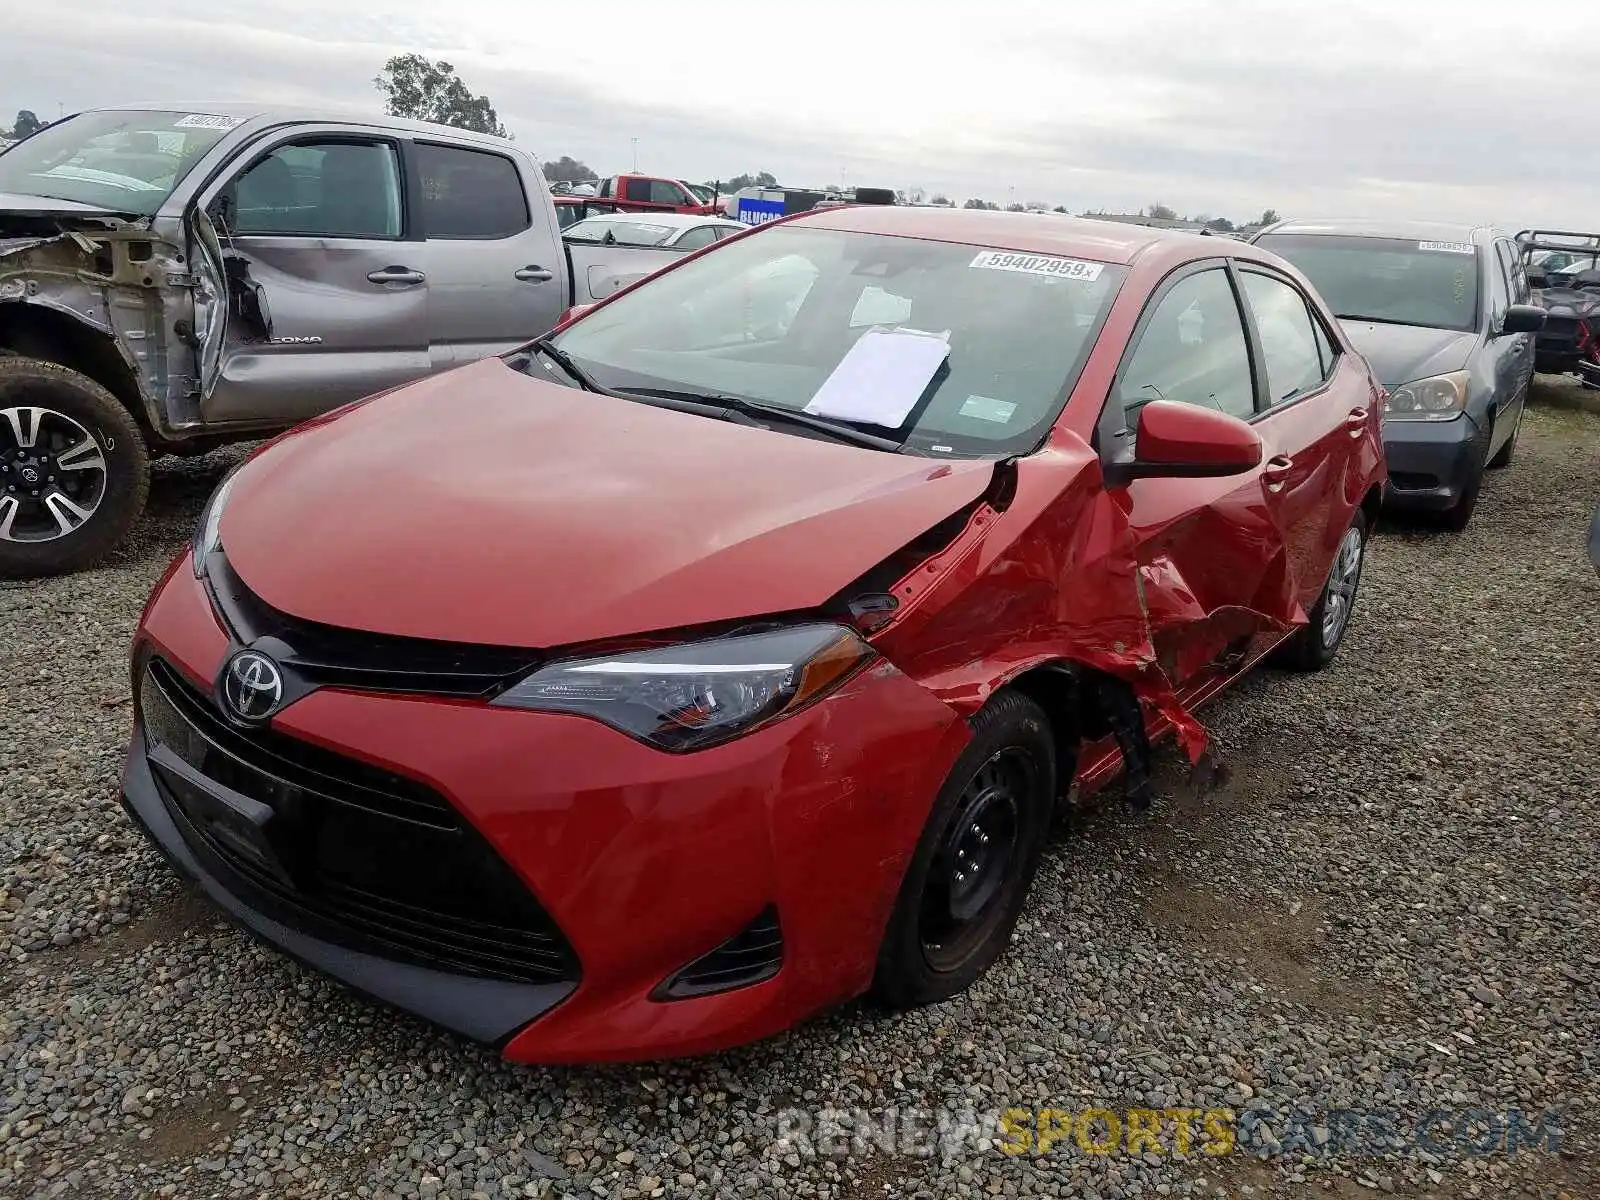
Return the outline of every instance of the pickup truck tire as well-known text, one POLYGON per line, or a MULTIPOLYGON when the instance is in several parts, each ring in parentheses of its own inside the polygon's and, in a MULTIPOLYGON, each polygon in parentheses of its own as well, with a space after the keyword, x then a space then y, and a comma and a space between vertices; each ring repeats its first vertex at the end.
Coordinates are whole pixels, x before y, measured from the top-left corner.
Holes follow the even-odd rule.
POLYGON ((81 373, 55 363, 24 357, 0 357, 0 578, 28 578, 72 572, 92 566, 121 541, 142 512, 148 494, 149 466, 146 443, 132 415, 110 392, 81 373))

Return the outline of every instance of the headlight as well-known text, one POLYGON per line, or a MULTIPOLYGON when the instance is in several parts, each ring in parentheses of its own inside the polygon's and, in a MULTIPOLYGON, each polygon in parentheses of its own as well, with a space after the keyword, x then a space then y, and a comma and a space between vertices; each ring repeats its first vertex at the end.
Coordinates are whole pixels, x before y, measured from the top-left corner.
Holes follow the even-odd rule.
POLYGON ((194 572, 197 578, 204 577, 207 558, 220 547, 220 518, 240 468, 236 466, 221 482, 214 491, 203 510, 194 534, 191 547, 194 572))
POLYGON ((662 750, 689 751, 723 742, 806 707, 833 690, 874 654, 853 631, 834 624, 809 624, 631 653, 554 663, 526 677, 492 702, 498 706, 588 716, 662 750))
POLYGON ((1461 414, 1465 406, 1468 390, 1469 373, 1463 371, 1434 376, 1413 381, 1392 389, 1385 403, 1384 420, 1440 421, 1453 419, 1461 414))

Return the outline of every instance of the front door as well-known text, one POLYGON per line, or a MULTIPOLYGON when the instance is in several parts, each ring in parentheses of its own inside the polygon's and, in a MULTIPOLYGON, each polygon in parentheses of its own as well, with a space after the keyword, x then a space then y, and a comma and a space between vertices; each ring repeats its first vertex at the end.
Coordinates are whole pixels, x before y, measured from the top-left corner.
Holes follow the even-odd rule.
MULTIPOLYGON (((1262 614, 1278 614, 1286 582, 1285 543, 1266 500, 1262 465, 1248 472, 1224 478, 1143 478, 1127 485, 1127 504, 1153 645, 1167 677, 1180 691, 1198 686, 1217 671, 1235 668, 1263 628, 1262 614)), ((1114 384, 1108 405, 1121 410, 1124 442, 1132 439, 1141 406, 1156 399, 1195 404, 1251 420, 1257 408, 1252 360, 1241 308, 1228 270, 1219 262, 1192 268, 1168 281, 1146 312, 1114 384)))
POLYGON ((207 422, 287 425, 426 374, 430 368, 427 335, 428 292, 421 245, 407 219, 399 142, 330 126, 298 130, 251 146, 201 200, 217 232, 228 298, 225 335, 217 352, 202 364, 202 415, 207 422))
POLYGON ((507 351, 551 330, 565 310, 563 248, 544 211, 531 208, 516 162, 509 156, 483 148, 419 141, 413 146, 420 180, 420 215, 428 293, 428 336, 431 360, 439 368, 507 351))
POLYGON ((1491 454, 1513 436, 1525 405, 1534 370, 1536 334, 1501 334, 1499 330, 1507 304, 1531 304, 1531 292, 1523 262, 1508 239, 1497 239, 1494 244, 1495 263, 1490 268, 1492 302, 1498 311, 1491 314, 1489 335, 1495 366, 1496 394, 1496 421, 1491 454))

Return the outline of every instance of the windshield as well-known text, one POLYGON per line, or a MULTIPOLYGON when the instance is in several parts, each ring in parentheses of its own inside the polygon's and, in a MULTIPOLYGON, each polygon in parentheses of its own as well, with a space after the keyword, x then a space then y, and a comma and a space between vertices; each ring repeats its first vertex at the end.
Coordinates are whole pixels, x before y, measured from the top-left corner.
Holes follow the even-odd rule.
POLYGON ((570 225, 563 235, 570 240, 592 242, 614 242, 618 244, 640 246, 651 246, 663 244, 676 230, 671 226, 642 222, 592 218, 570 225))
POLYGON ((1454 330, 1477 329, 1479 262, 1475 247, 1465 242, 1287 233, 1264 236, 1255 243, 1287 259, 1305 275, 1339 317, 1454 330))
MULTIPOLYGON (((1062 409, 1126 271, 1121 267, 977 246, 776 225, 718 248, 597 309, 553 340, 603 387, 667 389, 689 394, 728 396, 838 418, 822 401, 841 392, 841 381, 874 377, 875 388, 859 388, 853 406, 906 414, 893 426, 858 417, 844 420, 866 432, 892 437, 915 451, 942 455, 993 456, 1028 452, 1036 447, 1062 409), (847 355, 872 328, 916 330, 945 337, 949 355, 919 375, 898 356, 909 334, 895 335, 890 356, 861 373, 861 353, 841 369, 847 355)), ((886 340, 879 333, 865 349, 870 357, 886 340)))
POLYGON ((237 118, 169 111, 104 110, 80 114, 43 129, 0 156, 0 193, 67 200, 130 215, 152 216, 193 166, 230 130, 243 122, 237 118))

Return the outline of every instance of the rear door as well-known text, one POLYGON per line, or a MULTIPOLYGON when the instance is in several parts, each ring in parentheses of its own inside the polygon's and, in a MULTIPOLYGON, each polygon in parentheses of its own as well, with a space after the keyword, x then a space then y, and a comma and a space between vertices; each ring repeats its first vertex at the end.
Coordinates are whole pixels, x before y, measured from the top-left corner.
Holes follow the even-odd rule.
MULTIPOLYGON (((1144 478, 1127 484, 1128 504, 1147 615, 1157 656, 1170 681, 1180 690, 1200 685, 1218 669, 1227 670, 1240 664, 1263 628, 1262 614, 1281 610, 1286 544, 1266 501, 1261 465, 1245 474, 1223 478, 1144 478)), ((1102 444, 1131 442, 1141 406, 1156 399, 1194 404, 1250 420, 1257 413, 1256 370, 1233 277, 1223 261, 1213 260, 1189 266, 1169 277, 1147 307, 1117 374, 1101 425, 1102 444)))
POLYGON ((550 330, 564 310, 562 246, 547 208, 530 204, 518 162, 512 155, 481 146, 419 139, 413 145, 419 188, 419 223, 425 240, 423 259, 428 278, 428 335, 430 360, 439 368, 506 351, 550 330))
POLYGON ((1240 261, 1237 266, 1265 385, 1255 426, 1263 441, 1265 493, 1286 542, 1288 568, 1299 604, 1307 613, 1314 607, 1327 578, 1337 548, 1362 497, 1362 484, 1370 475, 1368 434, 1377 418, 1370 379, 1359 362, 1342 353, 1323 318, 1296 282, 1265 266, 1240 261))
POLYGON ((319 125, 295 127, 251 144, 201 195, 200 202, 215 229, 226 277, 227 320, 220 346, 208 347, 202 367, 202 418, 208 423, 290 424, 428 372, 427 321, 428 295, 414 211, 406 204, 400 141, 367 130, 319 125))

